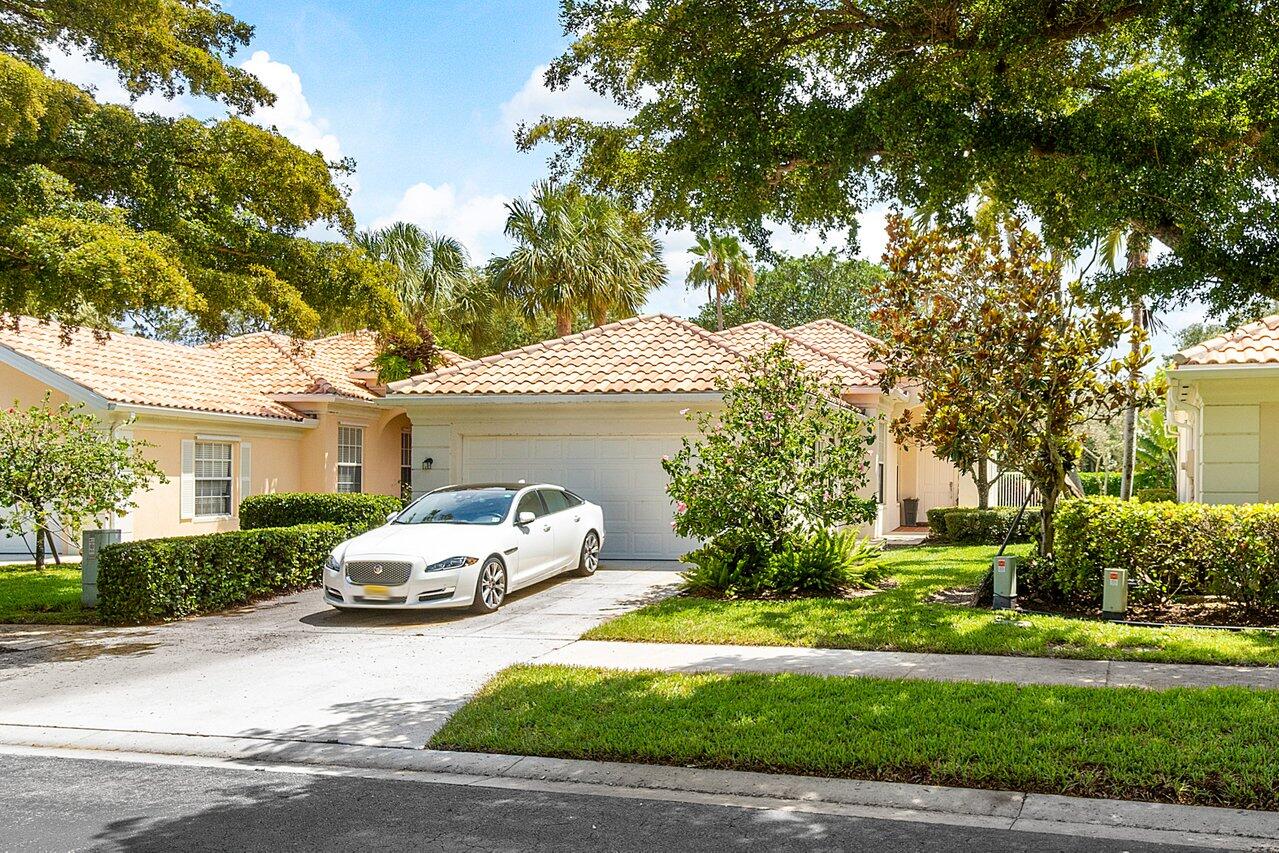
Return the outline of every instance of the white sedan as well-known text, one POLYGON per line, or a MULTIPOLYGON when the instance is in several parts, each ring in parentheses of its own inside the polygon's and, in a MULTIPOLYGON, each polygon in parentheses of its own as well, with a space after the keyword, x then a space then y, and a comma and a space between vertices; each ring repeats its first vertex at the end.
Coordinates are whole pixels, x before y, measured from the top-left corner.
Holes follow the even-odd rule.
POLYGON ((456 485, 425 494, 400 512, 389 517, 387 524, 342 543, 327 558, 324 573, 324 599, 335 608, 400 608, 423 609, 467 607, 484 614, 498 609, 508 593, 570 570, 583 577, 595 573, 604 536, 602 508, 559 486, 517 484, 456 485))

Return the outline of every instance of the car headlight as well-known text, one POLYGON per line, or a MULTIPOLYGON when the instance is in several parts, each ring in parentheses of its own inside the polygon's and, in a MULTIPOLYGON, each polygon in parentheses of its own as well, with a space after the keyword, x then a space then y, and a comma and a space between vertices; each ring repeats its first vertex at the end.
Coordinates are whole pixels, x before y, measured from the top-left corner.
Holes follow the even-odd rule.
POLYGON ((342 564, 335 554, 331 553, 325 560, 325 568, 331 571, 335 571, 336 572, 341 570, 342 564))
POLYGON ((479 558, 463 556, 454 556, 430 565, 425 568, 425 572, 431 572, 455 569, 471 565, 477 562, 479 558))

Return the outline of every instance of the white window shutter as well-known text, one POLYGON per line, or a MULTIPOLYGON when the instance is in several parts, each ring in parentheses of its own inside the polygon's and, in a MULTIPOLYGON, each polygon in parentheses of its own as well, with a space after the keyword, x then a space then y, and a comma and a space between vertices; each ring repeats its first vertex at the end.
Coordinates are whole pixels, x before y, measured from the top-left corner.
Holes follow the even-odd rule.
POLYGON ((242 442, 240 446, 240 465, 239 486, 240 502, 252 493, 252 450, 250 442, 242 442))
POLYGON ((195 442, 191 440, 182 440, 181 445, 180 511, 181 520, 189 520, 195 517, 195 486, 194 463, 195 442))

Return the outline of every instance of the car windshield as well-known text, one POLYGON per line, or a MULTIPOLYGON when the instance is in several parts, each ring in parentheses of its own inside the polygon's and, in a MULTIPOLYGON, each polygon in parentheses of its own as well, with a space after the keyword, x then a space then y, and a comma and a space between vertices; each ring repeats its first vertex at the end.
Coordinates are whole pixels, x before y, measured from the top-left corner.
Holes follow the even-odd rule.
POLYGON ((404 510, 395 520, 395 524, 499 524, 506 516, 516 491, 502 488, 478 489, 434 492, 424 496, 404 510))

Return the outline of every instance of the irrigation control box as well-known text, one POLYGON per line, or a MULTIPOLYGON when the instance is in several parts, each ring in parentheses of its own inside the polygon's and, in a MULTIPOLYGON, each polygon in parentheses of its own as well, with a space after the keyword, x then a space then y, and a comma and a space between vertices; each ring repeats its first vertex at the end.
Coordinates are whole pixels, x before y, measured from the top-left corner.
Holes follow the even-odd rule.
POLYGON ((1126 618, 1128 603, 1128 595, 1127 570, 1120 568, 1108 568, 1103 570, 1103 618, 1110 620, 1122 620, 1126 618))
POLYGON ((97 530, 85 530, 82 534, 81 564, 82 580, 82 605, 87 606, 95 606, 97 602, 97 582, 99 553, 103 547, 120 542, 122 537, 120 529, 99 529, 97 530))

